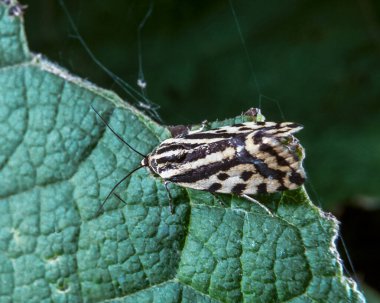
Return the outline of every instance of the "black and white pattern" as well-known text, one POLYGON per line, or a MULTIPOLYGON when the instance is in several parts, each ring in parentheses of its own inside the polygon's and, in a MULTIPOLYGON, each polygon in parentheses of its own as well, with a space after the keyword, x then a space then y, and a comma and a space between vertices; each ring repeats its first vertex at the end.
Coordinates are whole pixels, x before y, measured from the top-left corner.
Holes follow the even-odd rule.
POLYGON ((287 122, 280 123, 270 122, 246 122, 239 124, 222 127, 206 131, 191 131, 184 135, 165 140, 151 153, 144 158, 141 164, 149 167, 152 172, 167 181, 175 183, 181 186, 210 192, 243 195, 253 195, 259 193, 270 193, 298 188, 305 182, 305 174, 302 164, 304 153, 303 149, 293 134, 303 128, 299 124, 287 122))
MULTIPOLYGON (((305 174, 302 164, 304 157, 304 150, 293 134, 302 129, 301 125, 289 122, 278 123, 272 122, 257 122, 257 119, 262 117, 259 109, 252 108, 242 115, 252 117, 256 122, 248 122, 207 130, 203 130, 207 122, 203 122, 201 128, 193 132, 189 126, 178 126, 169 128, 175 137, 163 141, 149 155, 144 155, 129 144, 108 125, 106 120, 92 107, 95 112, 118 139, 143 158, 141 165, 133 170, 116 183, 99 208, 98 213, 118 186, 132 174, 143 167, 148 167, 153 174, 162 178, 169 195, 170 208, 173 213, 172 198, 167 186, 171 182, 189 188, 216 193, 236 194, 258 204, 271 215, 271 211, 248 195, 263 193, 272 193, 300 187, 305 181, 305 174)), ((120 196, 115 193, 118 198, 124 202, 120 196)))

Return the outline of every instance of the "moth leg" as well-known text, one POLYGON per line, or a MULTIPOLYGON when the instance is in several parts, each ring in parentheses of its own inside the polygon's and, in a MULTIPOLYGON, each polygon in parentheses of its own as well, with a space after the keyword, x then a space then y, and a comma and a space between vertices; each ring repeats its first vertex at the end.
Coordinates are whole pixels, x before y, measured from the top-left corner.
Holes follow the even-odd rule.
POLYGON ((164 181, 164 185, 167 192, 169 199, 169 203, 170 211, 173 215, 174 214, 173 201, 173 200, 172 196, 168 187, 168 184, 171 182, 167 181, 164 181))
POLYGON ((113 194, 120 200, 120 201, 126 205, 128 204, 116 193, 113 194))
POLYGON ((208 120, 203 120, 201 123, 200 130, 198 131, 204 131, 207 127, 208 129, 208 124, 209 124, 208 120))
POLYGON ((206 120, 204 120, 200 123, 202 124, 196 124, 191 126, 191 133, 196 133, 208 130, 209 128, 209 122, 206 120))
POLYGON ((221 206, 225 206, 225 204, 220 197, 215 194, 216 193, 210 192, 213 196, 218 202, 221 206))
POLYGON ((253 198, 245 194, 243 194, 239 196, 242 197, 254 203, 255 203, 266 211, 269 215, 273 217, 273 215, 271 211, 265 206, 253 198))

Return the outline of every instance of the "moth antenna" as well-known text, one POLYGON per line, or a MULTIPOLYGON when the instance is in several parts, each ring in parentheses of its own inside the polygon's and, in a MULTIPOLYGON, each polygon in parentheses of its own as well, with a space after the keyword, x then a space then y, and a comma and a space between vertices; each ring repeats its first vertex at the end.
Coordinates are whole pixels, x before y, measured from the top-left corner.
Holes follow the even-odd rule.
MULTIPOLYGON (((145 165, 142 165, 134 169, 119 181, 116 184, 109 193, 105 199, 100 206, 96 214, 96 216, 98 216, 103 208, 106 202, 113 193, 115 189, 131 175, 135 172, 143 167, 145 167, 145 165)), ((122 200, 119 196, 115 194, 118 197, 122 200)))
POLYGON ((124 204, 127 205, 127 203, 116 193, 113 194, 124 204))
POLYGON ((132 150, 141 156, 145 158, 147 156, 142 153, 138 151, 134 148, 128 143, 118 134, 114 131, 103 117, 99 114, 95 108, 91 105, 91 107, 94 111, 100 118, 102 121, 111 131, 119 140, 125 144, 132 150))

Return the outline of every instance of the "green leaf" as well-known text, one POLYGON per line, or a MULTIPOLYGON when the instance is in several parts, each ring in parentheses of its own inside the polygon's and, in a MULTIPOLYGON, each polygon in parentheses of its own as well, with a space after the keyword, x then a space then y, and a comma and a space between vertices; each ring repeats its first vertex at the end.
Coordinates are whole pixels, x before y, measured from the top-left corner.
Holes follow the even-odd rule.
POLYGON ((337 233, 337 221, 314 206, 303 189, 256 198, 273 211, 273 218, 258 205, 226 195, 221 197, 225 205, 221 205, 208 193, 170 186, 175 204, 175 214, 170 213, 167 194, 161 180, 151 175, 147 169, 140 169, 116 190, 127 205, 112 197, 105 206, 103 213, 97 214, 98 207, 115 183, 130 171, 138 166, 141 158, 126 147, 106 128, 91 109, 92 104, 120 135, 142 153, 148 153, 170 134, 166 128, 157 124, 112 93, 70 74, 65 70, 40 56, 28 53, 21 18, 8 15, 9 7, 0 2, 1 53, 0 88, 0 302, 93 302, 111 299, 118 302, 364 302, 363 297, 352 280, 343 275, 341 262, 334 243, 337 233))
POLYGON ((7 9, 2 8, 0 12, 0 67, 4 67, 22 62, 28 60, 31 56, 29 52, 25 36, 23 25, 23 20, 17 17, 10 16, 13 8, 17 5, 12 5, 7 9))

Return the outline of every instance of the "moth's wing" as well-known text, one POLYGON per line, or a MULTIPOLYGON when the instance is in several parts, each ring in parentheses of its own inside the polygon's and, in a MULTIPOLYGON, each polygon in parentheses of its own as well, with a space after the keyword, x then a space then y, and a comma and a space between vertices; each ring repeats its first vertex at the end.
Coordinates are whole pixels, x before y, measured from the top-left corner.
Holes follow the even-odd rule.
POLYGON ((305 174, 302 164, 304 156, 303 148, 292 134, 302 129, 301 125, 287 122, 281 123, 270 122, 258 128, 256 123, 246 123, 242 126, 238 125, 240 132, 235 131, 233 135, 218 143, 224 153, 209 154, 203 166, 194 166, 194 168, 174 177, 174 181, 183 186, 197 189, 223 193, 246 194, 251 195, 259 193, 270 193, 297 188, 303 184, 305 179, 305 174), (243 132, 243 126, 245 129, 250 127, 254 130, 247 133, 243 132))
POLYGON ((263 127, 255 130, 256 136, 261 132, 265 133, 266 136, 272 136, 277 138, 282 137, 287 137, 303 129, 303 126, 297 123, 289 122, 276 123, 272 122, 267 122, 270 123, 270 124, 263 127))
MULTIPOLYGON (((247 179, 244 183, 246 185, 242 193, 244 194, 269 193, 291 189, 295 189, 301 186, 305 180, 305 173, 302 163, 305 155, 302 147, 297 139, 291 134, 303 127, 294 125, 290 126, 285 124, 276 131, 272 131, 264 134, 254 133, 248 135, 245 144, 245 149, 251 159, 251 167, 253 174, 247 180, 248 171, 245 176, 240 179, 247 179)), ((237 170, 235 173, 238 174, 237 170)))
MULTIPOLYGON (((228 139, 214 140, 205 144, 203 139, 199 140, 189 140, 185 138, 176 138, 174 139, 168 139, 170 142, 163 142, 163 146, 158 147, 154 153, 152 153, 150 157, 155 164, 158 174, 165 179, 177 183, 177 179, 179 180, 186 179, 186 183, 191 183, 192 177, 194 174, 203 174, 208 165, 211 164, 221 162, 228 158, 233 158, 235 151, 228 139)), ((198 175, 197 178, 202 178, 201 175, 198 175)))
POLYGON ((304 182, 305 174, 302 167, 303 153, 302 148, 292 134, 303 127, 290 122, 278 123, 271 122, 259 123, 248 122, 232 126, 223 127, 209 131, 190 133, 182 138, 169 139, 163 142, 152 156, 158 164, 159 175, 165 179, 186 187, 220 193, 253 194, 280 191, 299 187, 304 182))
POLYGON ((273 122, 247 122, 226 126, 224 126, 205 131, 201 131, 197 130, 195 131, 191 131, 186 135, 183 138, 190 140, 202 140, 202 142, 206 142, 202 139, 213 140, 213 141, 228 138, 234 136, 238 134, 247 133, 270 128, 278 126, 280 124, 273 122))

